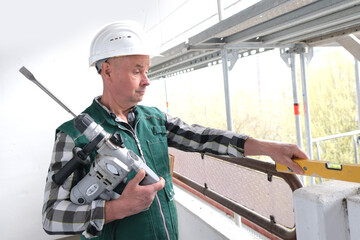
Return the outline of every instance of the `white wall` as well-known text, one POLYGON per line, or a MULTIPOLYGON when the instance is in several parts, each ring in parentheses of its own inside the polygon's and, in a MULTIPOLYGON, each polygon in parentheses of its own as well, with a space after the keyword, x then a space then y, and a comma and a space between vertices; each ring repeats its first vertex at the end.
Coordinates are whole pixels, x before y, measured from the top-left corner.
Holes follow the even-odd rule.
POLYGON ((98 1, 90 0, 73 1, 67 0, 54 2, 45 0, 23 1, 14 0, 1 4, 0 13, 0 27, 1 31, 0 48, 0 168, 0 204, 1 212, 0 225, 1 239, 51 239, 60 237, 49 236, 44 233, 41 222, 41 212, 44 186, 51 155, 55 128, 72 117, 33 83, 26 79, 18 70, 23 66, 27 67, 39 81, 77 114, 90 104, 94 96, 101 94, 102 90, 101 80, 92 68, 88 67, 88 51, 93 36, 99 28, 108 23, 118 20, 130 18, 146 24, 154 24, 154 18, 158 0, 139 0, 129 5, 128 1, 98 1))
POLYGON ((174 186, 176 205, 178 213, 179 235, 179 240, 203 239, 220 240, 242 240, 269 239, 265 237, 244 225, 236 225, 234 218, 233 218, 201 199, 175 184, 174 186))

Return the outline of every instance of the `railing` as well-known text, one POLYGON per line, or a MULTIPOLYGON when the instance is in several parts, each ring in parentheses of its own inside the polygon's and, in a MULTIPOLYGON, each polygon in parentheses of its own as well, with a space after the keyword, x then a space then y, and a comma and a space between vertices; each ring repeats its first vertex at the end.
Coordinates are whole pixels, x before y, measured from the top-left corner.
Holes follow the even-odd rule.
POLYGON ((357 135, 360 134, 360 130, 355 130, 357 131, 353 131, 329 136, 312 139, 312 143, 315 144, 317 153, 317 159, 320 160, 321 160, 319 143, 325 141, 344 137, 353 136, 353 141, 354 153, 355 163, 357 164, 359 163, 358 158, 358 139, 357 135))
POLYGON ((297 176, 277 172, 273 163, 266 162, 248 158, 237 158, 223 157, 212 155, 203 155, 195 153, 186 153, 175 149, 169 148, 169 153, 175 156, 174 171, 174 178, 184 183, 192 188, 244 218, 257 225, 274 235, 282 239, 296 239, 296 235, 293 209, 292 192, 303 186, 297 176))

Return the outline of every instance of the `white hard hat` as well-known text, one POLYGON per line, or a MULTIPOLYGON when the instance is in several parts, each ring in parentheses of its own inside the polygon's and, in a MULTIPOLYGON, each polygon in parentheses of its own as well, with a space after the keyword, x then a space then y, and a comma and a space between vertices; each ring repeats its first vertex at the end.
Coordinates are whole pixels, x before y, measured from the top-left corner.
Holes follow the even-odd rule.
POLYGON ((137 23, 133 21, 123 21, 110 24, 101 29, 98 33, 94 38, 90 49, 89 66, 94 66, 97 61, 108 58, 113 57, 131 55, 147 55, 152 56, 159 55, 154 52, 153 48, 147 46, 148 43, 145 38, 145 34, 141 26, 137 23))

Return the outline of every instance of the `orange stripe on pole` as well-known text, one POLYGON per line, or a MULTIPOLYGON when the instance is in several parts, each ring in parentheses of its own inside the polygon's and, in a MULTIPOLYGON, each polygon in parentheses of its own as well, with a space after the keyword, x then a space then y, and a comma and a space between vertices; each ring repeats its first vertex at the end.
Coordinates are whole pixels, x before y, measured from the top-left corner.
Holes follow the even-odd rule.
POLYGON ((296 115, 300 115, 299 106, 298 102, 297 104, 296 102, 294 105, 294 114, 296 115))

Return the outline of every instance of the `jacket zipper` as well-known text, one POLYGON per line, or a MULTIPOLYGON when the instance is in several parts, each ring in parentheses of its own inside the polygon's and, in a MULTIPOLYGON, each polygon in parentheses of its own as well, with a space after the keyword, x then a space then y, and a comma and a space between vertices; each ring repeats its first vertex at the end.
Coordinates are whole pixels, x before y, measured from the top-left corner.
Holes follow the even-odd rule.
POLYGON ((160 213, 160 214, 162 218, 164 229, 168 240, 170 240, 170 237, 169 232, 167 227, 165 218, 161 205, 158 195, 159 194, 156 194, 156 198, 160 213))
MULTIPOLYGON (((137 147, 141 156, 140 156, 144 162, 145 164, 146 162, 146 161, 143 153, 141 148, 139 139, 137 137, 134 129, 135 129, 139 121, 138 119, 134 126, 134 128, 129 124, 127 125, 131 128, 125 128, 127 129, 121 128, 124 130, 126 130, 130 132, 135 140, 137 147)), ((164 229, 168 240, 170 240, 169 230, 168 229, 166 223, 165 217, 163 212, 162 207, 158 194, 155 195, 157 206, 158 204, 159 209, 163 224, 164 229)), ((122 125, 118 125, 119 127, 122 125)))

